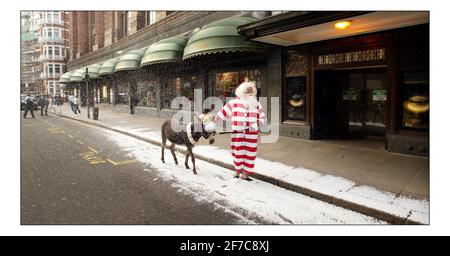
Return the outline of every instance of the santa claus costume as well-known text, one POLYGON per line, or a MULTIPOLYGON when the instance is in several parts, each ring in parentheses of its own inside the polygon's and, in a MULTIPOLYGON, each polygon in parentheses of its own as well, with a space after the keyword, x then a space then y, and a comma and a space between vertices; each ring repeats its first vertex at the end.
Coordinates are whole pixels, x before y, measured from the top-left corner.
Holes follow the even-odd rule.
POLYGON ((251 180, 251 179, 247 177, 253 173, 257 151, 257 146, 259 125, 265 124, 265 116, 262 105, 258 101, 256 96, 257 92, 255 83, 250 81, 251 82, 242 82, 235 91, 236 97, 225 104, 215 117, 214 121, 207 125, 205 129, 214 131, 215 125, 218 121, 227 121, 231 119, 232 124, 231 147, 235 172, 235 177, 238 178, 242 173, 242 179, 251 180))

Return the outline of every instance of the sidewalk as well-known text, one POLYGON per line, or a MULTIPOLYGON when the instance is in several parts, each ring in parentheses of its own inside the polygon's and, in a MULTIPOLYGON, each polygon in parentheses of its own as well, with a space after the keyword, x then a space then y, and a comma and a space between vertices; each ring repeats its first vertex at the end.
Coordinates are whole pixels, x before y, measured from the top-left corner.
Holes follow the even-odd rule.
MULTIPOLYGON (((387 221, 393 223, 428 223, 429 213, 429 159, 392 153, 385 151, 382 142, 366 141, 310 141, 284 137, 280 137, 277 143, 269 144, 259 144, 255 171, 255 177, 285 188, 387 221)), ((156 144, 160 144, 160 126, 165 119, 150 117, 144 114, 129 115, 129 113, 117 112, 100 109, 99 120, 95 121, 87 118, 86 108, 81 108, 82 113, 77 115, 70 111, 68 104, 64 104, 60 115, 70 118, 90 123, 113 130, 156 144)), ((204 142, 194 148, 194 153, 198 159, 214 163, 232 170, 232 159, 229 151, 230 135, 216 136, 216 142, 211 147, 204 142)), ((181 146, 178 151, 185 151, 181 146)))

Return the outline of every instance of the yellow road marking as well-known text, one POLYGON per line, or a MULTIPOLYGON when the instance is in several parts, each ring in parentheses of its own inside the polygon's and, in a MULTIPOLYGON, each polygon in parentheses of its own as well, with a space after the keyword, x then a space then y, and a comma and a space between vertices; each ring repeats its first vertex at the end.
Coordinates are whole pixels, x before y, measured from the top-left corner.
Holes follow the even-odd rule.
POLYGON ((65 131, 55 131, 51 132, 52 134, 61 133, 65 133, 65 131))
POLYGON ((69 134, 68 137, 73 138, 75 138, 73 136, 69 134))
POLYGON ((134 159, 130 160, 117 161, 117 162, 110 159, 108 159, 106 160, 115 166, 128 164, 133 163, 138 161, 134 159))
POLYGON ((52 128, 47 128, 47 130, 51 133, 55 134, 56 133, 65 133, 65 131, 57 127, 50 127, 52 128))
POLYGON ((78 154, 81 155, 83 159, 87 160, 91 165, 93 165, 101 163, 106 163, 106 161, 95 153, 96 152, 89 151, 87 152, 78 154))
POLYGON ((99 152, 94 149, 90 147, 88 147, 90 150, 96 153, 97 153, 99 152))
POLYGON ((84 144, 82 141, 78 140, 76 141, 80 144, 84 144))

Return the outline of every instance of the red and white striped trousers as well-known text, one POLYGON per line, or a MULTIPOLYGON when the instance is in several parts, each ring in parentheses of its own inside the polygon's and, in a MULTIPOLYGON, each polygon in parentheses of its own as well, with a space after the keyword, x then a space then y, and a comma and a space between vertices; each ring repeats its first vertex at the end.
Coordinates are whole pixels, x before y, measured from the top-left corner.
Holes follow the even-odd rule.
POLYGON ((240 173, 244 171, 252 175, 253 171, 257 152, 257 148, 258 130, 254 131, 247 129, 241 131, 234 131, 231 135, 231 143, 232 155, 234 158, 234 163, 235 171, 240 173))

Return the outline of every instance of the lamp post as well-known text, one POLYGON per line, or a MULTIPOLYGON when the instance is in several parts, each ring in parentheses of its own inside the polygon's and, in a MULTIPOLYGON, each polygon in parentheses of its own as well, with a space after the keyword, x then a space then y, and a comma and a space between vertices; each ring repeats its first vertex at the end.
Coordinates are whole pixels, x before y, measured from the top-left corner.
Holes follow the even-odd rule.
POLYGON ((87 116, 89 120, 90 118, 90 111, 89 94, 89 85, 88 81, 89 79, 88 68, 86 68, 85 74, 86 90, 86 97, 87 103, 86 101, 87 107, 87 116))

